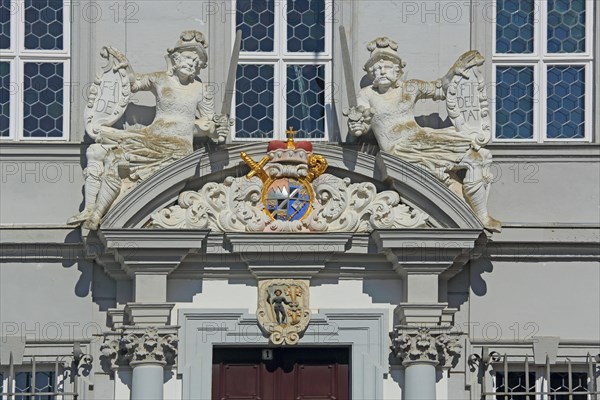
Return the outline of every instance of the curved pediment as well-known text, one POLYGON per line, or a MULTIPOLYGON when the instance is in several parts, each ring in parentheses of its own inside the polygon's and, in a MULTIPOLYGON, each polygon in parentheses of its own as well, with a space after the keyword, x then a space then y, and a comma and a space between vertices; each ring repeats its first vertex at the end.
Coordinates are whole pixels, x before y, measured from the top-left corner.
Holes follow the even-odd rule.
MULTIPOLYGON (((381 153, 375 156, 340 146, 314 144, 314 153, 323 156, 329 165, 322 178, 329 177, 328 182, 333 182, 348 193, 356 193, 357 185, 364 191, 357 196, 371 196, 371 202, 379 202, 393 211, 387 217, 392 219, 390 226, 372 226, 372 228, 425 228, 483 229, 481 224, 466 203, 459 198, 429 173, 392 155, 381 153), (426 222, 417 220, 426 214, 426 222)), ((187 193, 201 193, 206 184, 223 185, 226 180, 240 182, 249 170, 240 158, 240 152, 245 152, 251 158, 260 160, 267 153, 267 143, 257 143, 210 149, 201 149, 161 170, 132 190, 108 212, 99 229, 142 228, 150 225, 168 227, 150 221, 161 211, 181 207, 180 195, 187 193)), ((344 215, 354 212, 362 220, 370 218, 365 207, 352 208, 355 202, 346 201, 344 215)), ((244 228, 212 224, 207 226, 213 230, 236 231, 244 228)), ((174 225, 170 228, 194 228, 194 226, 174 225)), ((316 178, 314 185, 322 184, 316 178)), ((360 231, 357 224, 353 231, 360 231)), ((193 201, 205 201, 201 198, 193 201)))

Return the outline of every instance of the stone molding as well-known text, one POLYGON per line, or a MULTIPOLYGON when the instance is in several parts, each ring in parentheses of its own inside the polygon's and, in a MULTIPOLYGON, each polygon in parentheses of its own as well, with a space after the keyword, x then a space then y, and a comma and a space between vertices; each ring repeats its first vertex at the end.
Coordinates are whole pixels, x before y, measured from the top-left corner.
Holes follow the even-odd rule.
MULTIPOLYGON (((491 143, 486 147, 494 153, 495 162, 507 162, 527 159, 533 162, 576 162, 589 161, 600 162, 600 143, 562 143, 491 143)), ((59 142, 37 141, 18 142, 3 140, 0 150, 0 158, 4 160, 13 159, 33 160, 48 159, 53 160, 57 158, 64 159, 71 159, 75 162, 79 162, 89 144, 82 142, 59 142)), ((326 146, 331 148, 339 147, 344 153, 360 153, 370 157, 374 157, 366 153, 358 146, 353 144, 331 142, 327 144, 321 143, 315 144, 315 150, 326 146)), ((226 146, 236 150, 253 146, 260 146, 265 147, 266 143, 250 144, 246 142, 234 142, 226 146)), ((369 148, 369 153, 377 153, 377 145, 362 145, 369 148)), ((342 163, 347 157, 344 155, 336 158, 342 163)), ((362 168, 368 170, 369 166, 366 162, 362 168)), ((330 164, 332 159, 328 157, 330 164)))
POLYGON ((412 364, 423 363, 438 365, 442 367, 450 367, 456 364, 461 351, 462 346, 459 342, 460 334, 450 333, 448 328, 441 330, 430 328, 420 327, 416 328, 412 327, 395 327, 393 332, 389 334, 393 342, 391 348, 395 356, 402 360, 402 365, 406 367, 412 364))
POLYGON ((152 327, 141 329, 130 328, 117 338, 115 338, 116 332, 112 332, 105 334, 105 342, 100 346, 101 356, 101 361, 113 371, 128 364, 133 367, 137 365, 147 363, 165 365, 174 365, 177 354, 178 342, 178 336, 174 327, 166 327, 162 328, 152 327))
MULTIPOLYGON (((318 313, 312 315, 310 324, 298 346, 349 346, 352 360, 351 377, 351 391, 354 399, 384 399, 382 375, 388 372, 389 353, 386 349, 389 313, 387 309, 319 309, 318 313)), ((222 346, 243 346, 266 347, 270 344, 259 328, 256 316, 240 309, 180 309, 178 322, 181 326, 179 354, 177 361, 177 372, 182 376, 182 399, 210 399, 212 357, 213 347, 217 345, 222 346)))

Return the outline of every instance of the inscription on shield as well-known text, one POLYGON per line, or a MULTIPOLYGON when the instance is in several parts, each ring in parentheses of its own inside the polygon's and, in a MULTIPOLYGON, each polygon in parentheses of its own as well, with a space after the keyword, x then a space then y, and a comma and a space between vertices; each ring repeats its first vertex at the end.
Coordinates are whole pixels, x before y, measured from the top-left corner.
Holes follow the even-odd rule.
POLYGON ((89 92, 88 103, 84 113, 86 124, 86 131, 91 137, 96 138, 101 131, 103 127, 110 127, 121 118, 125 111, 131 97, 131 89, 130 82, 132 81, 134 74, 125 55, 113 48, 109 47, 104 47, 100 54, 102 58, 106 59, 106 63, 102 68, 100 73, 90 88, 89 92))

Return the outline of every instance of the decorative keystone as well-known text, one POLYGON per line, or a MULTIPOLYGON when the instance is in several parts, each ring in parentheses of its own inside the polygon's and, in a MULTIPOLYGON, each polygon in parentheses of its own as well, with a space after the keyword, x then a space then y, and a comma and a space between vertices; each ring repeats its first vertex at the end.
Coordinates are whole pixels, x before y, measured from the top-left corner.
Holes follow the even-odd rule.
POLYGON ((459 336, 455 334, 451 334, 443 332, 431 332, 429 328, 410 328, 396 327, 390 335, 392 342, 391 348, 397 358, 402 359, 403 366, 407 366, 413 363, 432 363, 436 365, 447 366, 452 366, 456 364, 462 347, 459 341, 459 336))

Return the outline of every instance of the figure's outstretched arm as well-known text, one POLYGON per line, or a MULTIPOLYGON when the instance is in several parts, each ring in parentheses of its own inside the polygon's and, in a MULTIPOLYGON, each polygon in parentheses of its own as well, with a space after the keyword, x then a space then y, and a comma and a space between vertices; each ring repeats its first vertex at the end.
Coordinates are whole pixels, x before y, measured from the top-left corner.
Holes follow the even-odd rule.
POLYGON ((156 79, 157 73, 148 73, 146 74, 135 74, 135 80, 131 84, 131 91, 134 93, 140 91, 148 91, 153 89, 156 79))
POLYGON ((447 87, 449 82, 445 83, 443 78, 433 81, 425 81, 414 79, 406 81, 405 85, 405 89, 408 93, 413 94, 416 100, 425 99, 444 100, 447 87))

